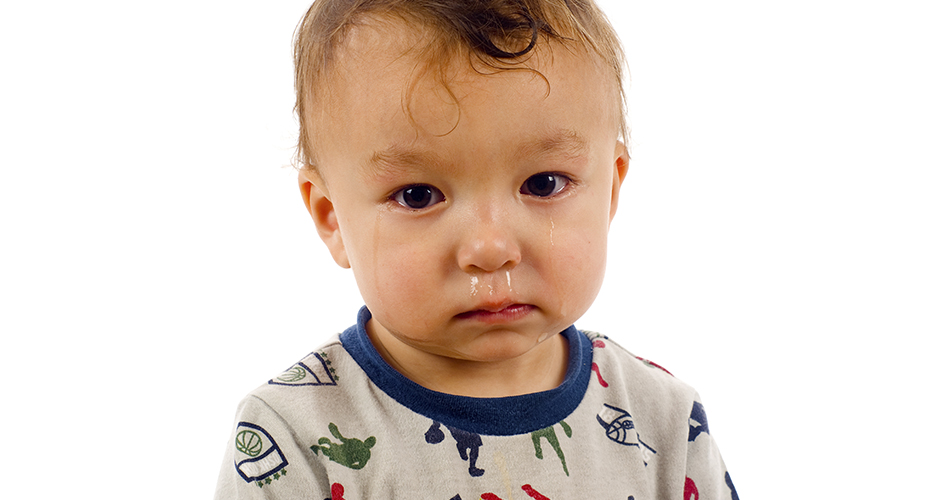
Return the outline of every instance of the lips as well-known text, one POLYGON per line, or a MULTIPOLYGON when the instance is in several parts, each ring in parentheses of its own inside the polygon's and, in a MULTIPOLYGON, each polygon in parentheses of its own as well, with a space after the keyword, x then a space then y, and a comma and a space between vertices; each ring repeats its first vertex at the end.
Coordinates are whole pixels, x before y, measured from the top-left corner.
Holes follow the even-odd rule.
POLYGON ((457 315, 456 318, 463 320, 471 320, 491 324, 504 323, 516 321, 528 315, 536 307, 528 304, 506 303, 493 305, 491 304, 486 304, 476 309, 457 315))

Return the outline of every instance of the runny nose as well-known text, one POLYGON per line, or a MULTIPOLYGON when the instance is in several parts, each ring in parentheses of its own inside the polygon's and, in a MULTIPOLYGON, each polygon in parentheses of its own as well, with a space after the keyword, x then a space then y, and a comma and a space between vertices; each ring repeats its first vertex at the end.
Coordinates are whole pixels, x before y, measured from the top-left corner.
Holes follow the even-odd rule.
POLYGON ((491 272, 503 269, 509 269, 520 263, 521 253, 513 234, 501 228, 493 227, 482 227, 465 232, 464 240, 457 254, 459 268, 467 272, 476 271, 491 272))

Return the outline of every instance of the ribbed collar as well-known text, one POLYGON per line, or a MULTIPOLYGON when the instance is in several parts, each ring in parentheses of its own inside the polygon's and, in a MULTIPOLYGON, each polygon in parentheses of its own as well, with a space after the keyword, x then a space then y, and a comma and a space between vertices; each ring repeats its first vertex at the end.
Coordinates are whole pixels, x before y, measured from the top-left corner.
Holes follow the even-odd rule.
POLYGON ((592 341, 572 326, 559 333, 569 341, 569 365, 564 383, 554 389, 537 393, 499 398, 476 398, 453 395, 432 391, 413 382, 391 367, 374 348, 364 328, 372 315, 365 306, 359 310, 357 323, 340 335, 342 344, 375 385, 395 400, 413 411, 446 425, 482 435, 512 435, 528 433, 554 425, 572 413, 582 401, 589 382, 592 360, 592 341))

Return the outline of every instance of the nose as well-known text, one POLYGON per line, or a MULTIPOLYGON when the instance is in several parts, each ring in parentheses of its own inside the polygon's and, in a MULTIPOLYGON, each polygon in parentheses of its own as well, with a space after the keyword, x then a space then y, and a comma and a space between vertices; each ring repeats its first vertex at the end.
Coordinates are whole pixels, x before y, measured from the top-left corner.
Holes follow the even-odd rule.
POLYGON ((495 216, 480 219, 474 226, 461 227, 462 241, 457 253, 458 264, 461 269, 467 272, 477 271, 491 272, 503 269, 510 269, 521 262, 521 252, 514 230, 499 222, 500 217, 495 216))

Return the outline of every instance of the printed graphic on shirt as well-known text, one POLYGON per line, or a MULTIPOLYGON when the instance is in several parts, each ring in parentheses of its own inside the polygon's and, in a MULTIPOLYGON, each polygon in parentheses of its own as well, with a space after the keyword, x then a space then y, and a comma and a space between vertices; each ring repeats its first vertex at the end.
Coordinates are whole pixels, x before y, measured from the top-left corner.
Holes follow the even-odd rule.
POLYGON ((726 470, 725 477, 725 482, 729 489, 731 494, 731 500, 739 500, 736 490, 728 472, 726 470))
POLYGON ((606 404, 605 403, 596 418, 600 425, 606 430, 606 434, 609 439, 620 444, 628 446, 633 446, 638 445, 638 439, 634 437, 630 431, 634 431, 634 423, 630 415, 626 410, 606 404))
POLYGON ((704 410, 704 407, 700 402, 696 401, 693 405, 689 422, 691 428, 690 429, 688 441, 692 442, 702 433, 710 433, 706 414, 704 410))
POLYGON ((343 496, 344 492, 344 488, 341 484, 337 483, 333 483, 331 486, 331 497, 324 500, 345 500, 343 496))
POLYGON ((609 338, 602 334, 597 332, 593 332, 586 330, 578 330, 589 338, 594 342, 594 347, 603 347, 595 345, 598 342, 602 343, 602 340, 597 339, 603 339, 605 340, 609 338))
POLYGON ((674 377, 674 375, 666 369, 658 364, 644 358, 637 356, 633 356, 647 366, 653 368, 657 368, 670 375, 674 377))
POLYGON ((690 477, 686 477, 684 487, 684 500, 699 500, 699 492, 695 483, 690 477))
POLYGON ((601 374, 600 369, 596 362, 592 362, 592 371, 596 374, 598 381, 601 386, 605 388, 609 387, 609 385, 603 378, 601 374))
MULTIPOLYGON (((558 456, 562 464, 565 474, 569 476, 568 468, 566 462, 564 453, 560 445, 554 425, 540 430, 532 432, 531 435, 535 451, 536 458, 543 459, 543 450, 541 444, 541 438, 546 439, 558 456)), ((572 437, 572 428, 564 421, 558 422, 562 427, 567 438, 572 437)))
POLYGON ((532 488, 529 484, 526 484, 521 487, 530 497, 536 500, 550 500, 550 499, 532 488))
POLYGON ((648 466, 649 461, 656 453, 655 449, 644 443, 636 430, 631 416, 626 410, 606 404, 604 406, 596 417, 597 421, 606 431, 606 436, 611 440, 619 444, 627 446, 635 446, 639 448, 643 456, 644 464, 648 466))
MULTIPOLYGON (((549 500, 551 499, 535 490, 531 485, 525 483, 521 488, 529 497, 535 500, 549 500)), ((502 498, 493 493, 488 492, 482 494, 479 498, 482 500, 503 500, 502 498)), ((462 500, 462 497, 458 493, 449 500, 462 500)))
POLYGON ((343 437, 335 423, 330 423, 328 428, 331 433, 341 443, 334 443, 331 438, 321 437, 318 441, 318 445, 311 446, 311 450, 317 455, 321 453, 334 462, 354 470, 362 469, 367 463, 371 456, 370 449, 376 444, 376 438, 372 435, 363 440, 343 437))
POLYGON ((268 485, 286 475, 287 460, 269 433, 260 426, 246 422, 240 422, 237 427, 235 437, 235 468, 242 479, 248 483, 256 482, 257 486, 262 487, 266 484, 268 485))
POLYGON ((312 353, 277 377, 268 382, 274 385, 297 386, 313 386, 336 385, 339 379, 334 368, 330 367, 332 363, 324 352, 312 353))
MULTIPOLYGON (((684 500, 700 500, 700 493, 696 484, 691 478, 686 477, 684 488, 684 500)), ((728 487, 730 491, 731 500, 740 500, 729 475, 727 471, 724 477, 725 483, 728 487)))
MULTIPOLYGON (((479 454, 479 450, 482 444, 482 440, 480 435, 459 429, 454 428, 446 425, 446 426, 456 443, 457 450, 461 459, 468 461, 468 472, 471 477, 479 477, 483 475, 485 471, 477 467, 477 462, 479 454)), ((437 444, 442 442, 445 437, 444 432, 440 429, 441 424, 433 420, 432 424, 425 434, 425 439, 428 444, 437 444)))

